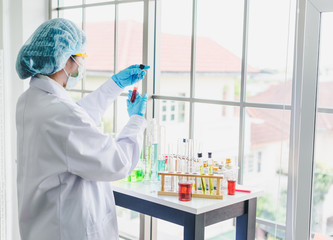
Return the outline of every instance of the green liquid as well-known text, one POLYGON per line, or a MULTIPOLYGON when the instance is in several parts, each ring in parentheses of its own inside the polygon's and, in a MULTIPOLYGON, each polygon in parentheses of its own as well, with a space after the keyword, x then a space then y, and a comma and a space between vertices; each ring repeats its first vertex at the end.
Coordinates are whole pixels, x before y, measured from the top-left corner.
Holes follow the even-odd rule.
MULTIPOLYGON (((160 172, 161 171, 165 171, 165 160, 161 159, 163 160, 158 160, 158 171, 160 172)), ((158 175, 158 180, 160 180, 160 175, 158 175)))
POLYGON ((133 170, 131 174, 128 176, 127 181, 130 182, 138 182, 142 181, 143 177, 144 177, 143 170, 141 169, 135 169, 137 170, 133 170))

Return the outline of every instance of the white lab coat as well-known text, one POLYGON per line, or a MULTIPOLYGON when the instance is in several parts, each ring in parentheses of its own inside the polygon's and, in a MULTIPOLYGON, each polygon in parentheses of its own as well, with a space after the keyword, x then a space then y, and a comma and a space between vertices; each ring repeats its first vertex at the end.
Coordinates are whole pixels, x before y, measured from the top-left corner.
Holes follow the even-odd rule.
POLYGON ((110 79, 97 90, 75 103, 61 85, 44 76, 31 78, 30 88, 21 95, 18 101, 16 115, 18 150, 18 176, 17 180, 18 188, 19 226, 22 240, 111 240, 118 239, 118 231, 113 192, 108 182, 125 178, 135 167, 139 158, 146 121, 142 116, 133 115, 116 139, 100 132, 97 127, 106 108, 120 94, 121 89, 110 79))

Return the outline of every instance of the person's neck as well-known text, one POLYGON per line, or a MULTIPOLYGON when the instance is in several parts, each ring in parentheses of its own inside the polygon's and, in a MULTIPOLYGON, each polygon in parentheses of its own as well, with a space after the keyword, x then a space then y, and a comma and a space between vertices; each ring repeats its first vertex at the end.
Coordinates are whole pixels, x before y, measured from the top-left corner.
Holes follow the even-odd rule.
POLYGON ((58 83, 62 86, 64 87, 67 85, 65 85, 67 80, 67 76, 65 72, 62 70, 60 71, 59 71, 51 75, 49 75, 49 79, 50 78, 58 83))

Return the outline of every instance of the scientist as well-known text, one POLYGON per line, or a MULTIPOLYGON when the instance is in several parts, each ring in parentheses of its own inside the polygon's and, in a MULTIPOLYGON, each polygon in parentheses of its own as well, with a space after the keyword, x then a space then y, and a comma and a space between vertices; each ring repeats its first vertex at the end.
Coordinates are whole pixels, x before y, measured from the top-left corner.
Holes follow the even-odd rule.
POLYGON ((31 77, 29 89, 20 96, 17 105, 16 117, 18 152, 18 175, 17 179, 20 235, 22 240, 111 240, 118 239, 118 231, 114 198, 109 182, 125 178, 135 167, 139 158, 146 121, 144 117, 146 109, 147 96, 138 95, 133 103, 127 100, 127 109, 130 119, 115 140, 98 129, 104 112, 116 97, 122 92, 123 88, 143 79, 146 73, 138 65, 134 65, 116 74, 95 91, 74 103, 66 89, 73 88, 83 75, 84 65, 86 36, 73 22, 60 18, 47 21, 39 27, 22 47, 17 57, 16 70, 21 79, 31 77))

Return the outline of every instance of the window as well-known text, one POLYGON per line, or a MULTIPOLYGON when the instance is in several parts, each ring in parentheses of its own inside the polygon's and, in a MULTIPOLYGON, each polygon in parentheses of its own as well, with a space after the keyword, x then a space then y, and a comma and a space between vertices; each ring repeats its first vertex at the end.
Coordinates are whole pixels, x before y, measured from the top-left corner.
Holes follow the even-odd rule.
MULTIPOLYGON (((261 186, 268 194, 258 200, 258 222, 257 229, 262 239, 285 238, 287 181, 288 175, 289 134, 291 103, 293 55, 296 0, 271 1, 259 0, 250 1, 246 0, 166 0, 154 1, 157 5, 155 32, 142 30, 155 22, 148 12, 144 12, 144 4, 150 4, 141 0, 103 1, 85 0, 85 6, 79 0, 75 2, 76 7, 68 7, 68 1, 60 1, 55 9, 56 15, 71 18, 86 31, 90 40, 88 54, 92 56, 87 64, 87 72, 86 77, 77 89, 72 91, 73 97, 77 98, 95 89, 112 75, 128 65, 141 62, 145 59, 154 66, 147 81, 147 86, 138 90, 147 92, 153 99, 149 117, 155 117, 164 128, 166 133, 165 144, 174 144, 178 138, 194 138, 203 143, 205 152, 212 151, 216 160, 224 160, 229 157, 240 166, 239 181, 244 184, 261 186), (147 51, 148 47, 153 47, 155 51, 147 51)), ((111 132, 119 131, 127 119, 125 99, 127 93, 123 93, 104 118, 104 128, 111 132)), ((233 237, 235 233, 234 224, 230 220, 226 228, 209 227, 213 230, 211 238, 233 237)), ((178 238, 159 231, 160 237, 178 238)), ((165 226, 163 221, 158 221, 158 227, 165 226)))
MULTIPOLYGON (((157 2, 159 11, 156 29, 156 67, 154 99, 155 103, 155 117, 160 118, 164 113, 157 110, 158 103, 165 100, 178 101, 178 119, 188 124, 188 137, 198 139, 203 145, 204 151, 213 151, 214 159, 223 160, 230 157, 240 165, 240 181, 249 185, 257 185, 264 189, 267 194, 258 200, 264 204, 258 205, 258 222, 257 229, 262 239, 285 238, 286 210, 287 200, 286 196, 288 172, 292 80, 294 33, 296 6, 296 0, 273 1, 257 0, 253 1, 199 0, 194 1, 184 0, 162 0, 157 2), (185 114, 181 112, 183 107, 186 103, 185 114), (178 90, 184 91, 184 95, 179 95, 178 90)), ((165 121, 168 142, 184 136, 172 121, 165 121)), ((229 230, 216 230, 216 238, 230 234, 229 230)), ((157 223, 163 224, 162 220, 157 223)))

